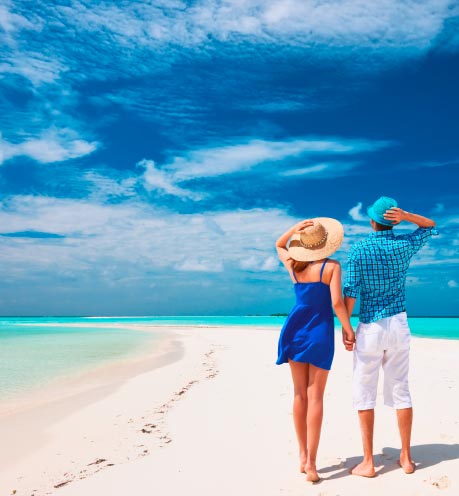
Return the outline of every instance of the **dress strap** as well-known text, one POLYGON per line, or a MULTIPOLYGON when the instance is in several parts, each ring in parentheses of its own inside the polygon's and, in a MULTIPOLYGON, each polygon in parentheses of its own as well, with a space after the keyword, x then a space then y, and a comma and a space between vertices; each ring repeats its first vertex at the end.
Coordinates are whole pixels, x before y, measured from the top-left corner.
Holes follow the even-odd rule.
POLYGON ((325 266, 328 260, 328 257, 324 262, 321 268, 320 275, 320 282, 322 282, 322 277, 325 266))
POLYGON ((297 277, 296 277, 294 269, 292 267, 292 275, 294 279, 296 282, 297 284, 298 282, 297 277))

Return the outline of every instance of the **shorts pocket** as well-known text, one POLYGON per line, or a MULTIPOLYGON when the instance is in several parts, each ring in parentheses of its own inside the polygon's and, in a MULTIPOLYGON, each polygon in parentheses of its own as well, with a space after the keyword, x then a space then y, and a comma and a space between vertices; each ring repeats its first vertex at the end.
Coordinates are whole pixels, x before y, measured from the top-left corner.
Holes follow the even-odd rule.
POLYGON ((356 350, 363 353, 375 353, 379 350, 381 337, 381 330, 377 326, 369 324, 371 325, 359 325, 357 329, 356 336, 356 350))
POLYGON ((398 349, 409 349, 411 340, 411 335, 410 330, 405 312, 395 315, 395 321, 393 324, 395 327, 395 329, 392 329, 396 337, 396 341, 398 349))

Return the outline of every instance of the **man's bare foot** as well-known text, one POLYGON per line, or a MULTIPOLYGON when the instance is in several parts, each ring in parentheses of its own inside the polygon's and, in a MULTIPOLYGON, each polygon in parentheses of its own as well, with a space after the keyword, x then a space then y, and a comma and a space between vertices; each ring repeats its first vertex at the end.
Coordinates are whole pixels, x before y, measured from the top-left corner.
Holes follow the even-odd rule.
POLYGON ((416 466, 412 459, 408 458, 404 458, 400 457, 400 459, 398 463, 402 469, 403 469, 406 474, 411 474, 415 472, 416 466))
POLYGON ((370 478, 375 477, 376 473, 373 464, 368 462, 362 462, 354 467, 350 470, 350 474, 363 477, 367 477, 370 478))

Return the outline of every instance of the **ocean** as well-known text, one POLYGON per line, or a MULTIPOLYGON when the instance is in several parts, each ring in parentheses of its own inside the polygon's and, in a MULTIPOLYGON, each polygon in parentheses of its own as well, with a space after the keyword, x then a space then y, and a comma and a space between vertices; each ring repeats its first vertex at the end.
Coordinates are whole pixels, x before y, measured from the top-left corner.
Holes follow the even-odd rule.
MULTIPOLYGON (((254 327, 269 327, 280 330, 285 319, 283 316, 182 316, 178 317, 165 316, 159 317, 46 317, 0 318, 0 399, 8 399, 32 391, 56 379, 64 378, 106 364, 127 358, 140 352, 159 336, 152 332, 145 332, 128 326, 140 326, 144 325, 177 327, 186 326, 245 326, 249 330, 254 327)), ((412 334, 419 337, 437 339, 459 339, 459 318, 421 318, 411 317, 409 321, 412 334)), ((358 319, 352 318, 352 322, 355 327, 358 319)), ((339 322, 335 324, 339 331, 339 322)))

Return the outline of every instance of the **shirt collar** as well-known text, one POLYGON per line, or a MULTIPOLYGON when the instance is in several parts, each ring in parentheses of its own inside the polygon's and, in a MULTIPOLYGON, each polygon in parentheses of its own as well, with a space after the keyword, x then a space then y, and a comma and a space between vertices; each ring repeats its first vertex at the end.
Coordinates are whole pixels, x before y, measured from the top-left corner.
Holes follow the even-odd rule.
POLYGON ((384 230, 382 231, 374 231, 368 236, 373 237, 394 237, 394 233, 393 230, 384 230))

